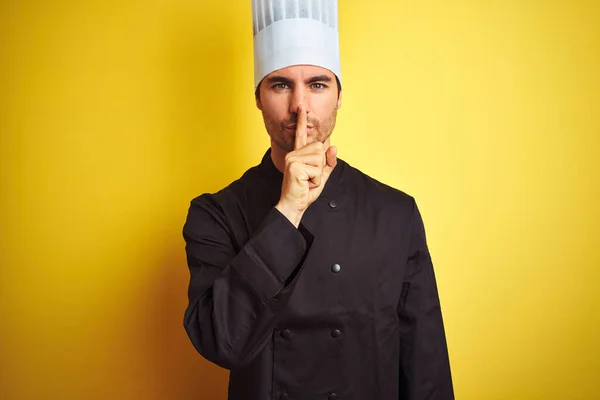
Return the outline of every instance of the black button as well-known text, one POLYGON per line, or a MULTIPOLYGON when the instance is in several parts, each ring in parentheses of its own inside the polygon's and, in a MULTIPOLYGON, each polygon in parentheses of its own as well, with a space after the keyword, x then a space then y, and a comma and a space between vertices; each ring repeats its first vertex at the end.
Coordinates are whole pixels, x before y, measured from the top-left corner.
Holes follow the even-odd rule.
POLYGON ((283 393, 278 397, 282 400, 287 400, 289 399, 289 395, 287 393, 283 393))
POLYGON ((338 264, 333 264, 331 267, 332 272, 336 273, 340 272, 341 268, 342 267, 338 264))
POLYGON ((335 329, 331 331, 331 336, 334 338, 339 338, 341 335, 341 331, 337 329, 335 329))
POLYGON ((337 400, 339 398, 337 394, 335 393, 331 393, 328 397, 329 400, 337 400))
POLYGON ((286 339, 288 339, 291 337, 291 333, 290 330, 286 330, 288 329, 281 331, 281 336, 286 339))
POLYGON ((334 201, 333 199, 329 201, 329 204, 330 208, 334 209, 338 207, 338 204, 335 199, 334 201))

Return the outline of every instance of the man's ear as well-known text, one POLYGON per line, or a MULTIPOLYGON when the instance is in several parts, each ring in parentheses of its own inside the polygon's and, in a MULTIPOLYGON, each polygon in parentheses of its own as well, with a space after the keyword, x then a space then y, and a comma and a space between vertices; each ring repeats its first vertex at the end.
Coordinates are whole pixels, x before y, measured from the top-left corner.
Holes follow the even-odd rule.
POLYGON ((338 97, 337 108, 338 109, 340 109, 342 105, 342 96, 343 90, 340 90, 338 97))
POLYGON ((260 89, 262 81, 261 81, 257 87, 255 91, 255 99, 257 108, 262 111, 262 105, 260 99, 260 89))
POLYGON ((260 100, 260 96, 257 94, 256 96, 255 94, 256 105, 258 109, 262 111, 262 105, 260 100))

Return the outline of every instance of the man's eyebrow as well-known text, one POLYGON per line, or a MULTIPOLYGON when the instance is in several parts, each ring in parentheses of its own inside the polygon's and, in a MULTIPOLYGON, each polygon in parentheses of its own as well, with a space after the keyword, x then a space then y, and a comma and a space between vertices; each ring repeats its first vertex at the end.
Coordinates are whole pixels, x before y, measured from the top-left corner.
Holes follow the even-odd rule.
POLYGON ((306 84, 309 84, 319 82, 331 82, 333 79, 330 77, 326 75, 318 75, 320 76, 315 76, 311 78, 306 81, 306 84))
POLYGON ((275 75, 277 76, 272 76, 268 78, 267 77, 267 82, 271 84, 276 83, 283 83, 290 84, 294 82, 292 80, 282 76, 279 76, 275 75))
MULTIPOLYGON (((269 84, 282 83, 289 84, 293 84, 293 80, 282 76, 275 75, 266 79, 269 84)), ((318 75, 320 76, 315 76, 308 79, 305 83, 310 84, 318 82, 332 82, 333 80, 332 78, 326 75, 318 75)))

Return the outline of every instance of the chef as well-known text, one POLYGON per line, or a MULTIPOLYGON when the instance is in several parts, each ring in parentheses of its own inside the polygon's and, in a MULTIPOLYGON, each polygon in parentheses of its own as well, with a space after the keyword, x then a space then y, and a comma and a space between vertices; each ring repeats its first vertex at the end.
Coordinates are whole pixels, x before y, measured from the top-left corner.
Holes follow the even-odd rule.
POLYGON ((339 54, 337 2, 332 0, 254 0, 252 4, 254 39, 256 105, 262 114, 271 145, 260 162, 218 193, 201 195, 191 201, 183 232, 190 275, 189 302, 183 324, 196 350, 206 359, 230 371, 229 400, 450 400, 454 398, 447 346, 434 271, 427 245, 423 222, 414 198, 370 177, 337 157, 337 148, 329 144, 343 96, 339 54))

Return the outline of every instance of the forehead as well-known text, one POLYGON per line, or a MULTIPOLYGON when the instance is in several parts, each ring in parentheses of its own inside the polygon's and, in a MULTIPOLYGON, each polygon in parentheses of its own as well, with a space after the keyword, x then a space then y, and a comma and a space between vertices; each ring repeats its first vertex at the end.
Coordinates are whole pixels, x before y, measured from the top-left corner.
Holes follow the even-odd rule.
POLYGON ((304 80, 316 76, 320 76, 324 75, 334 79, 334 73, 328 69, 322 67, 311 65, 296 65, 277 70, 267 75, 264 79, 274 76, 278 76, 287 78, 291 80, 304 80))

